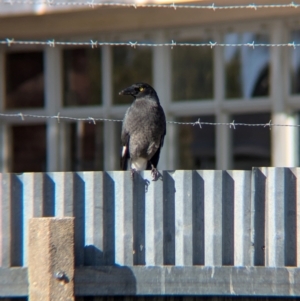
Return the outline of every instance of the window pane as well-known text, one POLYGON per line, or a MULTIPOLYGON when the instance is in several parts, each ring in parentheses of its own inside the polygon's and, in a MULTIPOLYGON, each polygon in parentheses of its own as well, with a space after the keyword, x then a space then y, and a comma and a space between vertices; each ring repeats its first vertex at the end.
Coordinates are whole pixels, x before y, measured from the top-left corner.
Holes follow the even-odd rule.
MULTIPOLYGON (((185 125, 178 125, 178 155, 179 161, 177 162, 176 169, 215 169, 215 127, 210 125, 202 125, 202 129, 199 128, 199 126, 185 125)), ((199 117, 183 117, 178 119, 175 121, 184 122, 193 122, 197 121, 199 117)), ((201 116, 201 122, 214 122, 214 116, 201 116)))
POLYGON ((73 123, 69 126, 71 127, 70 136, 71 136, 70 143, 71 154, 70 159, 70 167, 71 171, 96 171, 103 170, 103 123, 97 123, 96 125, 82 122, 77 123, 73 123))
MULTIPOLYGON (((291 46, 291 49, 289 49, 291 61, 291 93, 294 94, 299 94, 300 92, 300 54, 298 50, 294 50, 291 46)), ((300 30, 296 30, 298 31, 293 31, 291 34, 291 40, 298 44, 299 42, 300 44, 300 30)))
POLYGON ((132 96, 119 96, 119 92, 123 89, 137 82, 144 82, 152 85, 152 49, 145 47, 146 48, 139 47, 135 49, 130 47, 119 46, 113 48, 113 92, 114 90, 113 99, 114 104, 127 104, 132 102, 132 96))
POLYGON ((44 106, 44 76, 43 51, 34 51, 32 52, 18 52, 6 53, 5 60, 5 74, 6 92, 5 107, 9 109, 20 108, 36 108, 44 106))
MULTIPOLYGON (((233 158, 233 169, 249 170, 254 167, 271 166, 270 146, 271 140, 271 135, 269 127, 236 126, 236 130, 232 130, 233 158)), ((235 123, 243 123, 256 124, 254 123, 264 124, 268 123, 271 118, 269 113, 262 113, 258 114, 253 114, 233 115, 232 117, 235 123)))
POLYGON ((46 172, 46 125, 30 125, 22 126, 16 125, 18 126, 12 126, 12 171, 17 173, 22 172, 46 172))
POLYGON ((77 106, 98 105, 102 103, 101 82, 101 53, 99 49, 80 48, 78 49, 65 49, 63 52, 63 78, 64 82, 63 86, 64 100, 64 106, 77 106))
MULTIPOLYGON (((208 47, 182 47, 178 46, 173 48, 171 52, 172 58, 172 98, 174 101, 183 100, 190 100, 213 99, 213 50, 208 47)), ((190 43, 192 41, 186 41, 190 43)))
MULTIPOLYGON (((268 47, 252 47, 243 46, 241 47, 224 47, 225 72, 226 94, 226 98, 245 98, 260 97, 269 95, 269 74, 270 52, 268 47)), ((264 34, 248 33, 231 33, 225 35, 225 44, 243 44, 255 42, 256 43, 269 43, 268 35, 264 34)))

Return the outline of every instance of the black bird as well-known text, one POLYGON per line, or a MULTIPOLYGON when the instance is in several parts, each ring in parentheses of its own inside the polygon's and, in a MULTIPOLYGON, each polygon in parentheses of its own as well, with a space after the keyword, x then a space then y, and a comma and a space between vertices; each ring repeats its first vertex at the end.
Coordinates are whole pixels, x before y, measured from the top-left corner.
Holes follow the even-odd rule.
POLYGON ((136 171, 146 170, 150 170, 154 181, 159 175, 159 174, 156 168, 159 160, 160 150, 163 145, 164 139, 166 132, 166 120, 164 112, 161 106, 156 92, 149 84, 143 83, 136 83, 120 92, 119 95, 131 95, 134 97, 134 101, 127 110, 123 121, 121 139, 123 147, 121 157, 121 169, 126 171, 129 158, 130 160, 130 167, 133 173, 136 171))

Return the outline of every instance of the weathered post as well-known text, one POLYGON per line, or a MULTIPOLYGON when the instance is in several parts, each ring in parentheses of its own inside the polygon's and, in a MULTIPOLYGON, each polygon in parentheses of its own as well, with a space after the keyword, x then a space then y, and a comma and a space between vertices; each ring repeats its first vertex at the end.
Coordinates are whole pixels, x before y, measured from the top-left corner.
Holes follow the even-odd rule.
POLYGON ((57 301, 62 300, 67 301, 71 301, 75 300, 74 295, 74 218, 30 218, 29 223, 28 268, 29 290, 29 301, 57 301))

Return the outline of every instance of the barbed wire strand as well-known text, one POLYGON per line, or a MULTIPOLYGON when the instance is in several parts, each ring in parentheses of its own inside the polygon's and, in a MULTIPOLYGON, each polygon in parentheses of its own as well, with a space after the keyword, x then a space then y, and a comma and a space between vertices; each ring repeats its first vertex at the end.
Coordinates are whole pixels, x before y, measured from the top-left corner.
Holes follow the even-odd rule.
POLYGON ((97 48, 97 46, 129 46, 133 48, 142 47, 169 47, 172 49, 177 46, 182 47, 211 47, 209 48, 218 47, 249 47, 254 49, 257 47, 292 47, 295 49, 300 46, 300 43, 291 42, 287 43, 255 43, 255 41, 250 42, 246 43, 220 43, 211 41, 206 43, 197 43, 175 42, 173 39, 171 42, 161 43, 145 43, 136 41, 134 42, 131 41, 127 42, 100 42, 91 40, 79 42, 75 41, 57 41, 53 40, 41 41, 29 41, 10 39, 8 38, 4 40, 0 40, 0 44, 10 47, 13 45, 36 45, 54 47, 58 45, 61 46, 89 46, 92 48, 97 48))
POLYGON ((293 8, 299 8, 300 4, 293 2, 286 4, 257 4, 253 3, 244 5, 216 5, 213 3, 209 5, 199 5, 175 4, 174 2, 170 4, 141 3, 137 3, 133 2, 129 3, 121 2, 98 2, 93 0, 89 1, 81 2, 72 1, 64 2, 50 0, 46 1, 35 1, 5 0, 1 0, 0 4, 19 5, 46 5, 50 7, 71 6, 87 6, 92 8, 99 7, 116 7, 141 8, 170 8, 175 10, 178 9, 191 9, 214 10, 212 11, 221 10, 246 9, 256 10, 261 9, 270 9, 293 8))
MULTIPOLYGON (((59 113, 56 115, 43 115, 25 114, 21 113, 0 113, 0 118, 21 118, 22 122, 26 120, 26 118, 49 119, 56 119, 59 124, 61 120, 74 121, 82 121, 92 123, 95 125, 97 121, 104 122, 124 122, 120 119, 112 119, 92 117, 81 117, 79 118, 67 116, 63 116, 59 113)), ((262 127, 271 129, 271 127, 291 127, 300 128, 300 125, 292 124, 276 124, 271 121, 264 123, 257 123, 253 124, 249 123, 237 123, 233 120, 234 121, 226 123, 208 122, 202 122, 199 117, 198 120, 194 122, 167 121, 168 124, 181 125, 189 125, 193 126, 198 125, 201 130, 203 125, 216 126, 228 126, 233 129, 239 126, 254 127, 262 127)))

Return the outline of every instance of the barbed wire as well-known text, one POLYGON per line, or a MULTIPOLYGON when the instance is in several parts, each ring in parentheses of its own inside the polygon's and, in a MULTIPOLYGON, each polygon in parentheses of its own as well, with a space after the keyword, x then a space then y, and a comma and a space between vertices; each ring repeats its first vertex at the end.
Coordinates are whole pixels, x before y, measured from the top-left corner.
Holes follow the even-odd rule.
POLYGON ((145 43, 136 41, 134 42, 131 41, 127 42, 100 42, 91 40, 79 42, 80 41, 57 41, 53 40, 41 41, 35 41, 15 40, 14 38, 10 39, 8 38, 4 40, 0 40, 0 44, 9 46, 10 47, 13 45, 36 45, 53 47, 57 46, 89 46, 92 48, 96 48, 99 46, 128 46, 133 48, 142 47, 169 47, 172 49, 177 46, 182 47, 211 47, 209 48, 218 47, 250 47, 254 49, 256 47, 292 47, 296 50, 296 47, 300 47, 300 43, 291 42, 287 43, 257 43, 254 41, 246 43, 222 43, 214 42, 210 41, 206 43, 195 43, 177 42, 173 40, 171 42, 161 43, 145 43))
POLYGON ((170 4, 141 3, 137 3, 133 2, 129 3, 121 2, 103 2, 91 0, 92 1, 79 2, 73 1, 63 2, 50 0, 44 1, 31 1, 9 0, 0 0, 0 4, 19 5, 39 5, 43 4, 50 7, 69 6, 87 6, 92 8, 97 7, 116 7, 141 8, 170 8, 175 10, 178 9, 191 9, 214 10, 212 11, 221 10, 244 9, 248 9, 257 10, 259 9, 298 8, 300 5, 293 2, 286 4, 257 4, 253 3, 244 5, 216 5, 213 3, 209 5, 199 5, 191 4, 193 5, 183 4, 175 4, 174 2, 170 4))
MULTIPOLYGON (((61 120, 74 121, 80 121, 92 123, 95 125, 97 121, 104 122, 123 122, 123 119, 114 119, 91 117, 79 117, 81 118, 66 116, 61 116, 59 112, 57 115, 42 115, 28 114, 24 114, 21 112, 19 113, 0 113, 0 118, 21 118, 22 122, 26 120, 26 118, 48 119, 52 119, 57 121, 59 124, 61 120)), ((229 128, 235 129, 239 126, 254 127, 262 127, 266 128, 267 127, 271 130, 272 127, 289 127, 300 128, 300 125, 296 124, 278 124, 274 123, 270 120, 269 122, 265 123, 253 123, 255 124, 247 123, 242 123, 240 122, 236 123, 234 119, 232 122, 217 123, 219 122, 203 122, 199 117, 198 120, 194 122, 167 121, 168 124, 181 125, 187 125, 196 126, 198 125, 201 130, 203 125, 216 126, 229 126, 229 128)))

